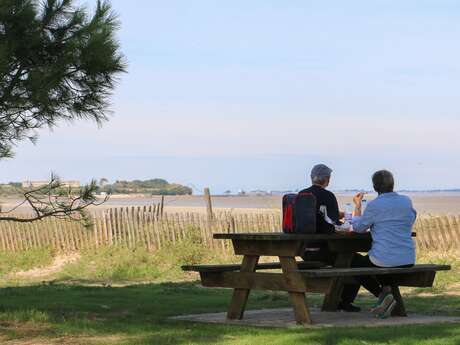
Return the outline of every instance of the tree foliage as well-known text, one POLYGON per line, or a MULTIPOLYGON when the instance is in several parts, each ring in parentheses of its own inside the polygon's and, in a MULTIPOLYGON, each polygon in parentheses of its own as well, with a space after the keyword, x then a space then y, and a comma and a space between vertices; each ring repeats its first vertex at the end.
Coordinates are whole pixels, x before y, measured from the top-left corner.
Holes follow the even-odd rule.
POLYGON ((142 180, 124 181, 120 180, 112 184, 108 184, 100 188, 101 191, 116 194, 140 194, 163 195, 191 195, 193 190, 189 187, 178 184, 173 183, 169 183, 165 179, 156 179, 142 180))
MULTIPOLYGON (((117 75, 126 69, 115 34, 119 24, 108 2, 97 1, 95 11, 91 14, 84 8, 75 7, 72 0, 0 0, 0 159, 13 156, 13 149, 20 141, 28 139, 35 141, 37 137, 37 130, 44 127, 54 128, 60 121, 93 120, 99 124, 107 120, 107 112, 109 96, 115 85, 117 75)), ((55 216, 56 207, 66 212, 66 206, 75 205, 70 199, 68 204, 51 204, 47 207, 37 207, 36 211, 42 215, 51 213, 55 216)), ((96 183, 92 183, 82 189, 79 201, 83 203, 90 200, 88 196, 96 190, 96 183)), ((52 179, 46 191, 51 195, 54 188, 62 187, 57 179, 52 179)), ((30 193, 24 199, 33 200, 30 193)))

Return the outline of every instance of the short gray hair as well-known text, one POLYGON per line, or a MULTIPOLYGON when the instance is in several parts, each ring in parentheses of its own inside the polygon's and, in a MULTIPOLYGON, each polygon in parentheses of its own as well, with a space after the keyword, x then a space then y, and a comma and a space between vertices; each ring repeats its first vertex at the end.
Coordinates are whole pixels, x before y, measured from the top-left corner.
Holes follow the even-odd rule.
POLYGON ((328 176, 315 176, 311 178, 313 184, 317 184, 324 185, 330 177, 328 176))
POLYGON ((380 194, 384 193, 393 192, 394 186, 394 179, 393 175, 390 171, 386 170, 379 170, 373 174, 372 179, 373 185, 376 192, 380 194))
POLYGON ((312 179, 315 177, 330 177, 333 170, 324 164, 316 164, 312 169, 310 175, 312 179))

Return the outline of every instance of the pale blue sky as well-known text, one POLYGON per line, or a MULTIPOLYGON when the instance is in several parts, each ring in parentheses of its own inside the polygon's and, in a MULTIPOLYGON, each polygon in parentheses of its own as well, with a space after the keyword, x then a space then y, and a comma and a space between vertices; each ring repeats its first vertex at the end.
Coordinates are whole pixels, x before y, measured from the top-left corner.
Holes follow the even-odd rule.
MULTIPOLYGON (((458 175, 460 140, 459 92, 460 88, 460 3, 456 1, 208 1, 111 1, 122 22, 119 37, 129 64, 129 73, 123 76, 113 98, 113 118, 99 130, 93 123, 64 124, 53 132, 43 131, 37 145, 21 144, 13 161, 2 161, 1 181, 46 178, 52 170, 64 178, 86 180, 105 176, 111 180, 158 177, 203 188, 206 184, 217 192, 227 189, 295 189, 305 184, 307 170, 316 162, 327 162, 334 170, 333 189, 370 188, 369 176, 375 169, 386 168, 394 171, 400 188, 419 189, 460 187, 458 175)), ((85 1, 91 7, 96 1, 85 1)))

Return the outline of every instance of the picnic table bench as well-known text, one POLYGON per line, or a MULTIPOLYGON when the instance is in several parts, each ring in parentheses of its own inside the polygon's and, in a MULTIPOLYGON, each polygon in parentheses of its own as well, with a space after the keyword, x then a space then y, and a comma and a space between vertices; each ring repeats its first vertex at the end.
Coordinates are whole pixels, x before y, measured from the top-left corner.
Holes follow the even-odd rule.
POLYGON ((251 290, 264 290, 287 291, 294 311, 296 322, 300 324, 311 324, 312 322, 305 296, 305 292, 325 293, 322 311, 336 311, 344 284, 355 282, 353 277, 365 275, 391 275, 393 284, 392 292, 397 302, 397 306, 391 315, 406 316, 405 306, 399 290, 399 286, 420 287, 431 287, 437 271, 449 270, 451 266, 445 265, 422 264, 406 268, 350 268, 352 258, 355 252, 367 252, 371 246, 372 239, 369 233, 299 234, 269 233, 226 233, 224 234, 214 234, 214 239, 231 240, 236 255, 244 255, 241 265, 236 264, 228 265, 188 265, 181 268, 186 271, 196 271, 200 273, 202 285, 206 287, 221 287, 234 289, 232 297, 227 314, 227 319, 242 319, 249 294, 251 290), (320 262, 312 262, 296 261, 295 257, 302 255, 305 241, 313 241, 326 243, 330 251, 336 253, 336 259, 333 266, 328 266, 320 262), (274 256, 279 258, 279 262, 259 263, 260 256, 274 256), (262 272, 280 268, 282 272, 262 272))

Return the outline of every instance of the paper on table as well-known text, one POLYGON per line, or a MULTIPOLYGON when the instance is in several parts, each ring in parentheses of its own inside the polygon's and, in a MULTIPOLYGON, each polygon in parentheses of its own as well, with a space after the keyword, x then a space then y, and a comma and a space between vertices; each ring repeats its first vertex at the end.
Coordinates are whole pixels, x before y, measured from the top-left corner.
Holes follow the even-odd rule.
POLYGON ((346 220, 344 224, 338 225, 328 217, 327 212, 327 208, 325 205, 321 205, 319 209, 319 211, 323 216, 326 222, 334 226, 336 231, 343 232, 353 231, 352 230, 352 228, 351 224, 347 221, 346 220))

